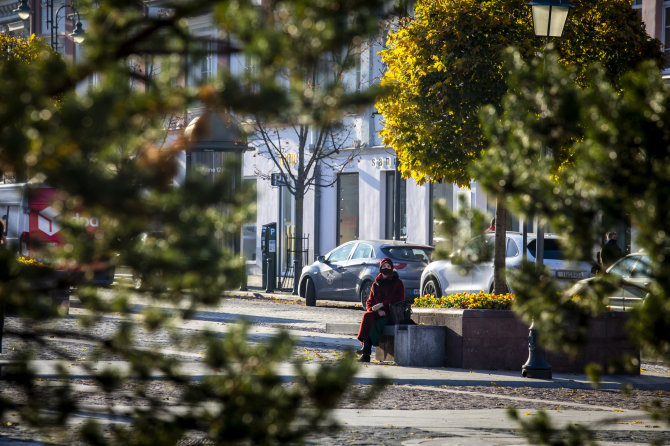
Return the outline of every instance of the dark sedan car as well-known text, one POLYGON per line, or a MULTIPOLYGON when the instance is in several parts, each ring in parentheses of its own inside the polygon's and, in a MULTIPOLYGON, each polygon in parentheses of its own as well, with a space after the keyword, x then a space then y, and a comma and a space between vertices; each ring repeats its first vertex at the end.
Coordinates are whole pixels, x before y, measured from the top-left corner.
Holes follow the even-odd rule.
POLYGON ((359 301, 364 306, 370 292, 372 284, 379 271, 379 261, 385 257, 391 258, 405 288, 406 298, 412 300, 419 295, 419 280, 424 267, 429 263, 433 247, 426 245, 388 240, 356 240, 342 244, 324 256, 319 256, 317 261, 303 268, 299 283, 299 295, 305 298, 307 306, 314 306, 317 299, 359 301))

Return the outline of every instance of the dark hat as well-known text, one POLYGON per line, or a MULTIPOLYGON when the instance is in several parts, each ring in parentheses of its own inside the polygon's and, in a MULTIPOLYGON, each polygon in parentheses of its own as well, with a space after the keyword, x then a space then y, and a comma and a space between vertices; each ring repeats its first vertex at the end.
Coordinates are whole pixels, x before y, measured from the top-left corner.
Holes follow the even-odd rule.
POLYGON ((380 272, 384 269, 391 268, 389 269, 393 270, 393 264, 391 259, 387 257, 385 258, 383 258, 380 262, 380 272))

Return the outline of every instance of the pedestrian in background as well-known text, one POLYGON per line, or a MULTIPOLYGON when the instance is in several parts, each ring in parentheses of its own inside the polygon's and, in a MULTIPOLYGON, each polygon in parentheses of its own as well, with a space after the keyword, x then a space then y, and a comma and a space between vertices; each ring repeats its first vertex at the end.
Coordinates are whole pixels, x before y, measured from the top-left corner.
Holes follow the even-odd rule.
POLYGON ((392 260, 388 258, 383 258, 380 262, 379 273, 372 286, 370 295, 366 302, 367 311, 362 318, 357 339, 364 345, 359 352, 361 355, 359 359, 360 362, 370 362, 371 349, 373 345, 377 346, 385 325, 389 322, 390 308, 391 304, 404 301, 405 297, 405 292, 403 283, 394 269, 392 260))
POLYGON ((617 233, 612 231, 606 234, 606 242, 603 246, 600 251, 599 256, 600 265, 603 272, 616 261, 623 256, 623 253, 619 247, 617 243, 617 233))
POLYGON ((491 232, 495 232, 495 218, 496 217, 492 218, 490 222, 490 226, 487 228, 485 232, 489 233, 491 232))

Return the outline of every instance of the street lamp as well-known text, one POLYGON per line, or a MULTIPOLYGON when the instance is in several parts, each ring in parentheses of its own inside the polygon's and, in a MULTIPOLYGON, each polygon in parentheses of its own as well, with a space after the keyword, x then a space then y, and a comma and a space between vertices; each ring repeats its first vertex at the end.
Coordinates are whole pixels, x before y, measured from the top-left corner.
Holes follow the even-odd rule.
POLYGON ((20 4, 13 12, 17 13, 20 19, 22 20, 26 20, 30 17, 32 13, 32 9, 30 7, 28 3, 28 0, 21 0, 20 4))
POLYGON ((567 17, 569 8, 575 7, 566 1, 558 0, 540 0, 527 3, 531 6, 535 35, 542 37, 561 37, 567 17))
MULTIPOLYGON (((531 7, 535 35, 545 38, 545 42, 550 37, 561 37, 569 9, 574 7, 566 1, 560 0, 539 0, 528 3, 531 7)), ((522 367, 522 376, 530 378, 551 379, 552 375, 551 365, 545 360, 543 351, 537 342, 537 334, 533 321, 529 329, 528 343, 529 349, 529 356, 526 363, 522 367)), ((538 220, 536 230, 536 264, 542 267, 544 252, 544 232, 538 220)), ((527 228, 524 221, 523 235, 525 241, 527 228)), ((546 49, 544 57, 546 58, 546 49)))
POLYGON ((77 17, 77 22, 75 26, 75 30, 68 35, 73 38, 73 39, 76 44, 80 44, 84 41, 85 37, 83 26, 80 20, 80 16, 78 11, 72 4, 65 3, 54 12, 54 0, 50 0, 46 2, 47 11, 46 18, 46 25, 51 29, 51 38, 50 43, 52 48, 57 52, 58 44, 58 16, 61 10, 69 6, 73 10, 77 17))
MULTIPOLYGON (((538 0, 528 3, 531 7, 532 16, 535 34, 540 37, 545 37, 545 42, 550 37, 561 37, 565 23, 567 19, 569 8, 575 7, 566 1, 560 0, 538 0)), ((538 220, 536 227, 536 264, 541 267, 544 262, 544 232, 538 220)), ((524 224, 524 237, 526 232, 526 228, 524 224)), ((546 59, 546 50, 544 56, 546 59)))
MULTIPOLYGON (((76 44, 81 44, 85 39, 85 34, 78 10, 71 4, 65 3, 54 12, 54 0, 48 0, 46 3, 46 25, 51 31, 50 40, 50 44, 53 50, 57 52, 58 42, 58 15, 62 9, 69 7, 73 10, 77 17, 77 22, 74 31, 69 35, 76 44)), ((27 0, 21 0, 19 6, 14 10, 22 20, 26 20, 31 16, 33 12, 27 0)))
POLYGON ((73 38, 73 41, 77 44, 82 44, 85 39, 85 35, 82 24, 79 20, 79 17, 77 12, 78 20, 75 26, 75 30, 69 35, 73 38))

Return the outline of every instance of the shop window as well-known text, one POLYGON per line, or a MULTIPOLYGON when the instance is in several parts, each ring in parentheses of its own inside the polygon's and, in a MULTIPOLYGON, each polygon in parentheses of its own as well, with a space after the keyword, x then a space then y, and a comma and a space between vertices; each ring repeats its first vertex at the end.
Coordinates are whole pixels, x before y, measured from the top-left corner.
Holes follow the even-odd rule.
MULTIPOLYGON (((407 240, 406 209, 406 179, 400 179, 399 195, 396 199, 396 186, 395 171, 386 172, 385 183, 386 196, 385 211, 385 239, 394 239, 395 221, 396 216, 395 209, 395 205, 399 206, 399 214, 400 240, 407 240)), ((399 171, 397 174, 400 175, 399 171)))
POLYGON ((338 216, 337 243, 338 245, 348 241, 357 239, 359 234, 359 194, 358 173, 339 174, 337 183, 338 205, 338 216))
POLYGON ((449 183, 430 183, 430 201, 429 220, 431 225, 430 236, 430 244, 435 244, 444 241, 444 236, 440 231, 440 225, 441 221, 438 220, 434 210, 435 204, 439 203, 453 212, 455 211, 454 202, 454 185, 449 183))

